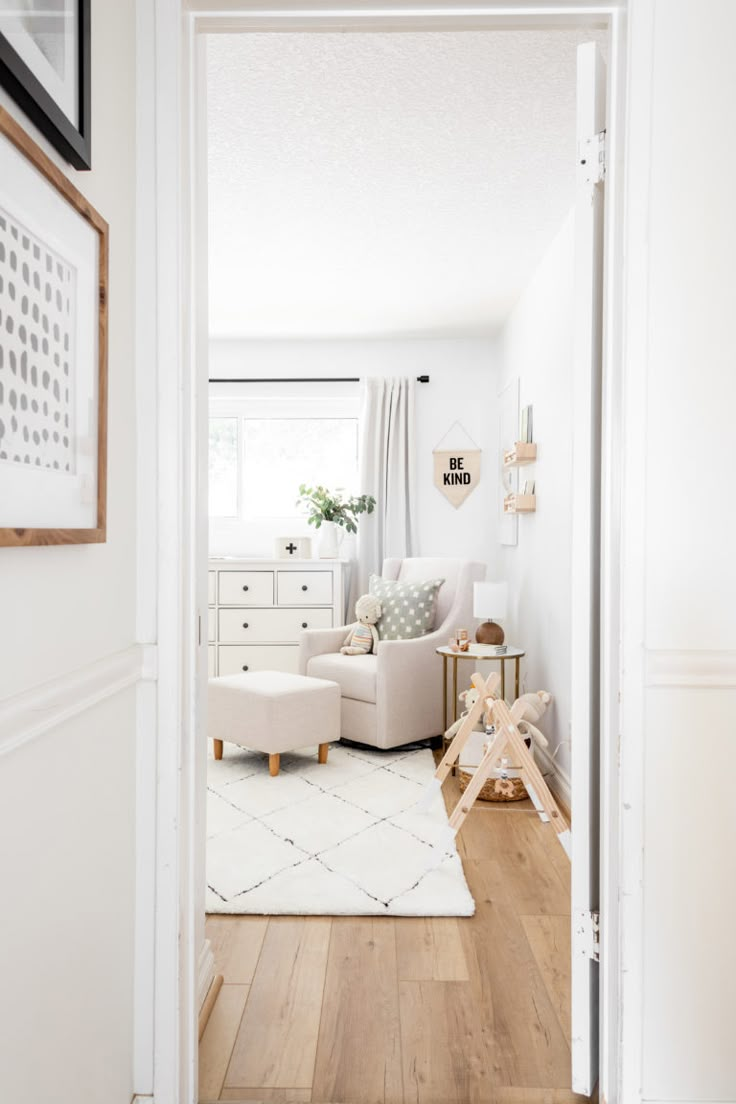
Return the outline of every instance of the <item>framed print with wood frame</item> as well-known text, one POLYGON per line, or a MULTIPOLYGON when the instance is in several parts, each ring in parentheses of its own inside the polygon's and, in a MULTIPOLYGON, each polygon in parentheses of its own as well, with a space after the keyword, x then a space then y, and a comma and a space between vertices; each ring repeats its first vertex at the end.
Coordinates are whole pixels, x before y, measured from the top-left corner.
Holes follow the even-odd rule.
POLYGON ((90 0, 0 0, 0 83, 59 153, 77 169, 89 169, 91 165, 90 132, 91 113, 90 42, 90 0))
POLYGON ((96 543, 106 540, 108 235, 107 223, 10 115, 0 107, 0 335, 0 546, 96 543))

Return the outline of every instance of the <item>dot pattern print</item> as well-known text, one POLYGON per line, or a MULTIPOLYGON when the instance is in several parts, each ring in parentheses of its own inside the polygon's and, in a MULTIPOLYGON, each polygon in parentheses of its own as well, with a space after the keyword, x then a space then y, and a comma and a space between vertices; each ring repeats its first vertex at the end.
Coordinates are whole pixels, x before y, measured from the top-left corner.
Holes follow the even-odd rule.
POLYGON ((73 323, 76 313, 76 269, 0 207, 0 461, 68 473, 75 471, 73 374, 71 369, 73 323))
POLYGON ((371 575, 369 582, 369 592, 380 600, 382 608, 382 615, 376 625, 379 640, 397 640, 418 638, 433 630, 438 591, 445 580, 437 579, 424 582, 398 582, 371 575))

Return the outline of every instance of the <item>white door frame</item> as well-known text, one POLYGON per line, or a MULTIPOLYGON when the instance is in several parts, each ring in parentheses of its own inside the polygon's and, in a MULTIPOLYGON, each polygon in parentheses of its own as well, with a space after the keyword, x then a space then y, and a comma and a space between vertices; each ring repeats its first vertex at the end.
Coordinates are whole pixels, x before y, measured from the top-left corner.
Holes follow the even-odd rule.
MULTIPOLYGON (((149 793, 156 776, 155 850, 138 904, 139 923, 154 966, 152 978, 138 970, 136 997, 138 1094, 155 1096, 156 1104, 196 1104, 198 976, 200 970, 202 858, 197 829, 201 814, 197 783, 205 745, 197 739, 197 673, 204 661, 206 640, 197 646, 198 618, 207 611, 203 580, 198 578, 197 477, 198 398, 206 384, 206 343, 203 339, 201 265, 198 274, 195 220, 197 106, 192 93, 200 33, 227 30, 423 30, 574 25, 610 27, 609 88, 611 125, 607 192, 603 425, 602 612, 602 840, 601 1099, 613 1104, 638 1100, 637 1002, 632 998, 624 1026, 620 1013, 628 951, 624 922, 630 921, 633 961, 637 960, 637 841, 634 818, 621 824, 622 782, 630 796, 641 793, 638 758, 622 756, 621 724, 622 662, 621 598, 632 537, 621 533, 621 500, 634 478, 619 469, 623 439, 631 448, 630 418, 638 430, 636 411, 625 377, 631 373, 631 355, 624 357, 628 306, 634 310, 642 283, 623 286, 624 241, 634 241, 623 199, 625 184, 624 140, 628 138, 625 4, 592 0, 517 2, 376 3, 287 0, 282 7, 223 0, 138 0, 138 336, 139 425, 148 425, 154 438, 139 433, 139 571, 143 596, 138 612, 143 635, 158 644, 158 701, 151 718, 157 732, 156 754, 140 761, 140 791, 149 793), (631 891, 623 902, 619 890, 624 878, 631 891), (636 1087, 637 1096, 622 1094, 621 1085, 636 1087)), ((630 720, 639 718, 634 700, 630 720)), ((631 0, 645 8, 651 0, 631 0)))

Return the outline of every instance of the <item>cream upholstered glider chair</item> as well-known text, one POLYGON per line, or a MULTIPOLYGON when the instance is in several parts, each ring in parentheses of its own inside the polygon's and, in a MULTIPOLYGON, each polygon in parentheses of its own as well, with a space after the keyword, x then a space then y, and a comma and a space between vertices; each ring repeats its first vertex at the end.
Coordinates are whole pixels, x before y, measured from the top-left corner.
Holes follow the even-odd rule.
POLYGON ((416 583, 441 578, 445 581, 439 589, 434 629, 425 636, 409 640, 384 640, 379 642, 377 654, 346 656, 339 654, 350 626, 324 630, 310 630, 302 633, 300 641, 300 670, 302 674, 334 681, 341 687, 341 735, 347 739, 381 748, 391 748, 438 735, 442 730, 442 662, 434 650, 446 642, 456 628, 471 628, 473 583, 485 579, 485 564, 457 559, 410 558, 384 560, 382 578, 416 583))

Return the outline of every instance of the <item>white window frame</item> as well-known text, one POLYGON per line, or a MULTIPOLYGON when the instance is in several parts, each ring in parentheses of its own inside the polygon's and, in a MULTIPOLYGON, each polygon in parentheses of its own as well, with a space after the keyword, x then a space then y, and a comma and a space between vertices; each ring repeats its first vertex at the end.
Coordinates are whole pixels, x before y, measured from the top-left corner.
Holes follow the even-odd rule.
MULTIPOLYGON (((316 419, 329 418, 354 420, 359 424, 360 404, 359 389, 357 383, 345 394, 331 394, 329 385, 303 384, 294 389, 290 384, 285 394, 248 396, 247 390, 250 385, 244 384, 226 394, 210 393, 208 417, 236 417, 238 422, 237 516, 209 515, 210 547, 218 554, 239 554, 245 550, 269 558, 274 540, 283 535, 310 535, 312 531, 307 525, 306 514, 295 507, 291 514, 262 516, 246 513, 244 506, 245 457, 242 421, 247 418, 270 419, 316 419)), ((218 391, 228 390, 217 385, 218 391)), ((285 386, 274 383, 273 388, 285 386)), ((298 492, 295 487, 295 501, 298 492)))

